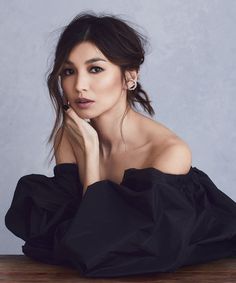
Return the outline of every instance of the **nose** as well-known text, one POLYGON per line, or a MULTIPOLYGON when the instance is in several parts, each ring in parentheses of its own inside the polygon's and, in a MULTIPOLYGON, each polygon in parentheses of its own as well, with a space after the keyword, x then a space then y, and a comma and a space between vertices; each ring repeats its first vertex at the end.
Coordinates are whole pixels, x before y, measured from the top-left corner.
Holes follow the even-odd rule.
POLYGON ((75 85, 75 89, 79 92, 80 92, 87 89, 88 85, 88 79, 85 74, 80 74, 82 73, 78 74, 77 75, 75 85))

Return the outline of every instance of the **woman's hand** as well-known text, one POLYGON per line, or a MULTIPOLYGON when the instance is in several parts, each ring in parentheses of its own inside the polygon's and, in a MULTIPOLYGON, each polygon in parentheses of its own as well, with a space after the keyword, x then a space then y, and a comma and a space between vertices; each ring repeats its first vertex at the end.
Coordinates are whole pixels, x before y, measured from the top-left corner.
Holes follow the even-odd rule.
POLYGON ((69 107, 65 112, 66 113, 65 122, 65 129, 68 133, 68 137, 74 148, 78 148, 84 155, 85 156, 89 153, 95 151, 93 150, 97 151, 99 147, 99 142, 97 133, 95 129, 85 120, 79 117, 75 111, 74 112, 73 108, 69 107))
POLYGON ((99 158, 99 141, 97 133, 95 129, 86 121, 79 117, 73 109, 70 106, 66 112, 65 125, 65 129, 68 133, 68 138, 74 149, 79 151, 80 163, 82 158, 84 165, 84 179, 82 180, 83 184, 83 196, 87 189, 87 187, 95 182, 100 181, 99 158))

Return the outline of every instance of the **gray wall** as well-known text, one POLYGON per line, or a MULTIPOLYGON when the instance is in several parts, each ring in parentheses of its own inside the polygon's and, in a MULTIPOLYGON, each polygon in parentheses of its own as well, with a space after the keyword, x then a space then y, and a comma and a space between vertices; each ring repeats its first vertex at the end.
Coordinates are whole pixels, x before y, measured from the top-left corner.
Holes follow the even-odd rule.
POLYGON ((218 187, 236 201, 236 145, 236 113, 236 79, 236 39, 235 35, 236 17, 236 0, 157 0, 141 1, 135 0, 121 1, 72 1, 50 0, 40 1, 0 0, 0 6, 0 69, 1 119, 0 128, 1 132, 0 147, 1 155, 0 164, 1 168, 0 243, 0 254, 21 254, 21 246, 24 242, 9 232, 4 226, 4 216, 11 202, 17 181, 23 175, 37 173, 53 176, 53 163, 49 168, 46 157, 50 149, 46 142, 54 121, 54 112, 49 100, 45 79, 45 74, 51 61, 51 57, 58 34, 56 30, 70 21, 79 12, 90 9, 96 12, 110 12, 121 15, 141 26, 150 39, 151 47, 141 70, 141 83, 151 97, 156 114, 154 118, 173 130, 190 145, 193 155, 193 165, 207 173, 218 187))

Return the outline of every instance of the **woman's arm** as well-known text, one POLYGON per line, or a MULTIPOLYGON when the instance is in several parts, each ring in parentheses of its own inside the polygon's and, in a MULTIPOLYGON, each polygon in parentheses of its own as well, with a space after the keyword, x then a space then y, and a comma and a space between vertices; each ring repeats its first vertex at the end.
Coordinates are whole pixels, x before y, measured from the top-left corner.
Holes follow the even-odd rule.
POLYGON ((58 131, 55 137, 54 142, 54 154, 56 162, 56 164, 65 163, 77 163, 78 165, 78 154, 76 155, 69 141, 65 129, 63 132, 62 130, 62 126, 58 131), (62 134, 62 139, 61 137, 62 134))
POLYGON ((95 146, 94 149, 86 153, 85 166, 85 173, 84 180, 83 195, 84 195, 87 189, 87 187, 93 183, 102 180, 100 179, 99 160, 99 146, 95 146))
POLYGON ((54 153, 56 161, 56 164, 65 163, 77 163, 80 168, 85 168, 84 172, 85 172, 84 177, 83 184, 83 196, 86 191, 88 186, 95 182, 100 180, 99 163, 99 149, 98 151, 99 145, 95 146, 93 150, 86 152, 85 161, 84 159, 84 155, 79 151, 79 147, 75 144, 71 143, 67 135, 68 135, 66 130, 62 133, 62 128, 59 129, 55 137, 54 144, 54 153), (58 143, 59 145, 57 151, 56 150, 58 143), (61 133, 62 135, 61 142, 60 137, 61 133), (85 167, 84 166, 82 163, 85 163, 85 167))

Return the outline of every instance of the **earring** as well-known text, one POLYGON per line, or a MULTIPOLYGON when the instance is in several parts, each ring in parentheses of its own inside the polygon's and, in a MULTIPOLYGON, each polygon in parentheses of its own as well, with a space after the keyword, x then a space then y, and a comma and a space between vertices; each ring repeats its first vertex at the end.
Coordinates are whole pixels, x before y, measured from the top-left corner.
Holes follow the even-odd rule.
POLYGON ((129 88, 127 89, 131 90, 134 90, 137 86, 137 81, 133 80, 135 79, 131 79, 129 80, 134 82, 134 84, 129 88))
POLYGON ((70 106, 70 102, 68 101, 67 100, 67 105, 70 106))

